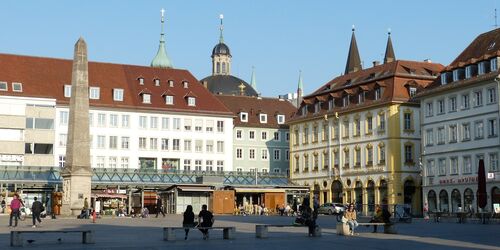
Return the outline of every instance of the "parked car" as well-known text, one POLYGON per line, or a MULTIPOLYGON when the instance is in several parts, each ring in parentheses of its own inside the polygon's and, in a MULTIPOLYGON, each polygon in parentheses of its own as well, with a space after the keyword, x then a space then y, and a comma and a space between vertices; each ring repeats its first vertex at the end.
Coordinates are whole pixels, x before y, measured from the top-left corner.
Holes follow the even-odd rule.
POLYGON ((337 203, 325 203, 319 206, 318 213, 321 214, 328 214, 330 215, 342 213, 345 211, 345 207, 343 204, 337 203))

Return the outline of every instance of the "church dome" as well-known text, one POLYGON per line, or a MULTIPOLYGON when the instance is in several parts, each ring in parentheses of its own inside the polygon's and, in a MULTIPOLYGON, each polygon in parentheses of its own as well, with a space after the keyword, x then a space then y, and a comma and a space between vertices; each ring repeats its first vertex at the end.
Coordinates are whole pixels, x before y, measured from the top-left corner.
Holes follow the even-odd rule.
POLYGON ((201 80, 202 83, 207 82, 207 88, 210 92, 214 94, 235 95, 240 95, 241 89, 240 85, 243 84, 244 88, 243 90, 245 96, 256 96, 259 94, 252 87, 252 86, 243 80, 234 76, 230 75, 213 75, 205 78, 201 80))
POLYGON ((217 55, 226 55, 231 56, 229 48, 225 43, 221 42, 219 42, 213 49, 212 53, 212 57, 216 56, 217 55))

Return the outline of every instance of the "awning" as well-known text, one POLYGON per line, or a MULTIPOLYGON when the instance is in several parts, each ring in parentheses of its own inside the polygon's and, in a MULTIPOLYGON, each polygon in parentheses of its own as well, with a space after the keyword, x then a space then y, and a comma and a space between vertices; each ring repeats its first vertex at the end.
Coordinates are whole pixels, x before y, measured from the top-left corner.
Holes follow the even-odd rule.
POLYGON ((127 195, 123 194, 115 194, 99 193, 93 193, 92 192, 91 197, 96 198, 111 198, 126 199, 128 198, 127 195))
POLYGON ((286 190, 282 189, 276 189, 254 188, 235 188, 234 190, 238 193, 285 193, 286 190))
POLYGON ((213 192, 213 190, 208 187, 192 187, 178 186, 178 189, 182 191, 193 192, 213 192))

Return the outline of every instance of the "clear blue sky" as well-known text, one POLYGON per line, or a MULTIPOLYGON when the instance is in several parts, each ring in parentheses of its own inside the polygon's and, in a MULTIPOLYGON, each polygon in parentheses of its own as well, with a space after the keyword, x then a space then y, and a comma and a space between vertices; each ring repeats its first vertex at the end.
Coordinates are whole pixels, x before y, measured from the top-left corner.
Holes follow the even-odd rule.
POLYGON ((20 1, 0 1, 0 53, 6 53, 72 59, 73 45, 81 35, 88 43, 90 60, 96 61, 140 65, 149 65, 157 50, 160 30, 160 9, 165 7, 167 18, 166 27, 167 51, 176 68, 189 69, 196 78, 201 79, 211 73, 211 50, 218 41, 219 14, 224 13, 224 38, 233 56, 233 74, 249 82, 252 66, 255 66, 258 90, 266 97, 296 91, 299 69, 303 72, 305 94, 309 93, 344 71, 352 25, 356 25, 356 35, 361 58, 366 68, 375 60, 382 60, 387 38, 387 29, 391 28, 395 52, 398 59, 419 60, 429 59, 447 65, 479 34, 492 29, 494 24, 494 8, 499 7, 499 0, 393 1, 388 0, 368 1, 229 0, 183 1, 128 1, 122 0, 90 1, 18 0, 20 1))

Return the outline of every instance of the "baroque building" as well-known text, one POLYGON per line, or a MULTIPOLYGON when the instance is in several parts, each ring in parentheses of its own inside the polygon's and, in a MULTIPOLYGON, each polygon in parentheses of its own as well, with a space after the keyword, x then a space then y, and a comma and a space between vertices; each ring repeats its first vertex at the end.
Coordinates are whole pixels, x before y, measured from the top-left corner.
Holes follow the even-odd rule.
POLYGON ((439 64, 432 63, 428 61, 423 62, 396 60, 389 32, 385 56, 383 65, 375 61, 372 68, 363 69, 353 28, 349 52, 344 75, 339 76, 325 84, 312 93, 304 96, 297 112, 289 123, 291 136, 290 147, 290 172, 291 180, 297 183, 311 186, 312 195, 318 196, 320 202, 356 203, 359 210, 366 214, 373 211, 375 204, 387 203, 391 206, 397 204, 408 204, 414 211, 421 211, 420 172, 418 161, 420 153, 420 108, 418 102, 413 99, 416 93, 432 82, 443 67, 439 64))

